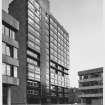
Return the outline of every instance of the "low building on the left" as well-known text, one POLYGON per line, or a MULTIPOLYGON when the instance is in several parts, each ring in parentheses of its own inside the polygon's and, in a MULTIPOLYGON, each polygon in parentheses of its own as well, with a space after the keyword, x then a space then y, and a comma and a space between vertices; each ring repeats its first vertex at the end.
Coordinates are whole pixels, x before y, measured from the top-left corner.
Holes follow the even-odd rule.
POLYGON ((16 32, 20 31, 19 30, 19 23, 15 18, 10 15, 9 14, 7 10, 6 12, 6 8, 8 9, 9 2, 8 1, 8 6, 6 2, 9 0, 2 0, 3 4, 2 9, 2 85, 3 89, 2 93, 3 99, 3 105, 11 105, 11 95, 12 87, 17 86, 19 85, 18 70, 19 63, 18 56, 19 43, 15 40, 15 36, 16 32))

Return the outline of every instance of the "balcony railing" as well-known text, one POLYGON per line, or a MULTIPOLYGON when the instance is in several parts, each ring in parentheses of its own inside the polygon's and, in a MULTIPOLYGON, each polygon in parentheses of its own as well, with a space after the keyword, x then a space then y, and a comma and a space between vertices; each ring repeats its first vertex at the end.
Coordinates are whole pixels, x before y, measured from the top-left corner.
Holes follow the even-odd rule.
POLYGON ((12 77, 4 75, 2 75, 2 80, 3 84, 14 86, 12 85, 16 86, 19 85, 19 79, 17 78, 12 77))
POLYGON ((98 93, 94 94, 82 94, 78 96, 80 97, 84 97, 82 98, 89 97, 103 97, 103 94, 101 93, 98 93))
POLYGON ((79 80, 79 82, 85 82, 96 81, 100 81, 104 79, 102 77, 98 77, 96 78, 91 78, 87 79, 79 80))
POLYGON ((79 87, 79 90, 83 90, 96 89, 103 88, 103 86, 101 85, 97 85, 95 86, 84 86, 86 87, 83 86, 79 87))

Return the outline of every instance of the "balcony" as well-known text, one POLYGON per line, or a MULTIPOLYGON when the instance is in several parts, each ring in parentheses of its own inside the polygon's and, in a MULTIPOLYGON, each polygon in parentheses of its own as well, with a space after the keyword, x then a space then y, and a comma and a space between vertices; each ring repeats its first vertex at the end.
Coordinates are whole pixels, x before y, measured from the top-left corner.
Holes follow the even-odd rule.
POLYGON ((95 86, 85 86, 79 87, 79 90, 83 90, 96 89, 103 88, 103 86, 101 85, 97 85, 95 86))
POLYGON ((95 97, 103 97, 103 94, 102 93, 98 93, 96 94, 82 94, 78 96, 82 98, 95 97))
POLYGON ((7 36, 3 34, 2 35, 2 41, 8 44, 17 48, 19 48, 19 43, 14 39, 10 38, 7 36))
POLYGON ((7 63, 12 65, 19 66, 19 61, 18 60, 11 57, 7 56, 4 54, 2 54, 2 61, 3 63, 7 63))
POLYGON ((12 86, 18 86, 19 84, 19 79, 17 78, 6 76, 7 75, 2 75, 2 80, 3 84, 11 85, 12 86))
POLYGON ((16 29, 17 30, 19 30, 19 22, 14 18, 3 10, 2 11, 2 21, 6 23, 10 26, 16 29))
POLYGON ((79 84, 81 82, 87 82, 96 81, 100 81, 104 79, 102 77, 98 77, 96 78, 91 78, 87 79, 79 80, 79 84))

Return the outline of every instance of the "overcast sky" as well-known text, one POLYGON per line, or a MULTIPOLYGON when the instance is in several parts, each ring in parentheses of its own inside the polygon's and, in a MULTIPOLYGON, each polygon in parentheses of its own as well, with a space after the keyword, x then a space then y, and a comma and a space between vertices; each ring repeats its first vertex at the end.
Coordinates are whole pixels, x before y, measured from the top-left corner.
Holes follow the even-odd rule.
POLYGON ((50 8, 52 13, 57 19, 64 27, 69 33, 70 35, 70 82, 71 86, 78 86, 78 71, 86 70, 89 69, 97 67, 100 67, 104 65, 104 61, 103 61, 105 53, 104 38, 102 31, 102 9, 102 5, 103 1, 101 0, 50 0, 50 8))

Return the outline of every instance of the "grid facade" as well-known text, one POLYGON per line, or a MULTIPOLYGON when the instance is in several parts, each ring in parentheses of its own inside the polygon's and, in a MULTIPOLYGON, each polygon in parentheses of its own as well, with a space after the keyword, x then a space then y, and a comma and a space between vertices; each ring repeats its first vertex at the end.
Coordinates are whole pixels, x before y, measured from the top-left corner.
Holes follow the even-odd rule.
MULTIPOLYGON (((69 80, 68 76, 69 62, 69 36, 67 32, 65 32, 65 31, 52 15, 51 14, 49 20, 50 26, 49 24, 50 30, 49 29, 50 35, 50 62, 49 60, 50 66, 50 92, 51 97, 55 97, 59 99, 60 101, 62 98, 62 102, 61 100, 60 103, 64 103, 67 102, 68 98, 67 99, 68 95, 68 88, 69 82, 68 84, 69 80)), ((55 98, 55 104, 57 100, 55 98)))
POLYGON ((41 16, 40 7, 39 3, 34 0, 28 0, 28 8, 27 12, 28 18, 27 24, 28 22, 28 33, 27 48, 27 73, 28 71, 27 76, 27 103, 34 103, 34 100, 36 96, 40 98, 41 92, 40 76, 40 36, 41 38, 40 33, 40 24, 41 16))
POLYGON ((15 16, 18 21, 19 19, 20 25, 21 23, 20 28, 19 34, 22 34, 16 38, 19 42, 20 46, 20 52, 19 57, 21 64, 19 67, 23 70, 19 73, 22 82, 19 86, 19 88, 21 88, 23 94, 18 94, 20 95, 15 97, 18 97, 13 99, 16 100, 12 103, 16 104, 14 103, 22 104, 20 103, 27 104, 36 104, 55 103, 53 104, 60 103, 68 103, 68 91, 69 85, 68 87, 69 78, 68 80, 69 60, 69 36, 67 32, 65 30, 59 23, 50 13, 49 8, 49 4, 48 0, 14 0, 12 4, 11 2, 10 9, 10 13, 14 16, 15 16))

